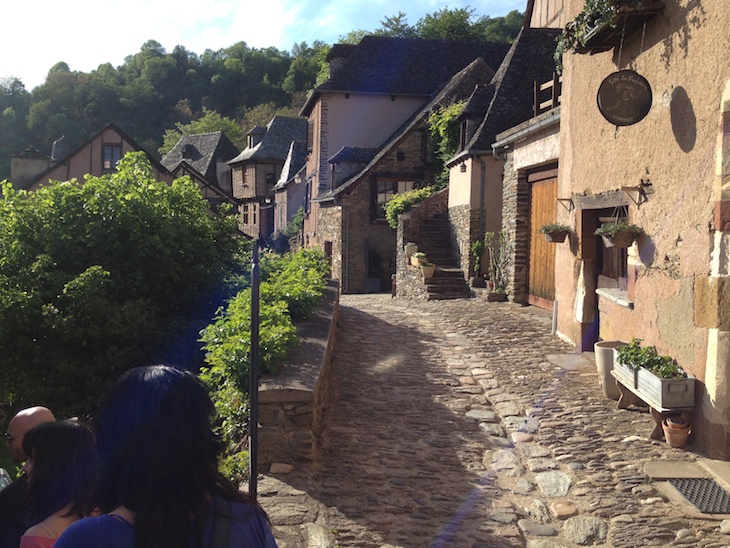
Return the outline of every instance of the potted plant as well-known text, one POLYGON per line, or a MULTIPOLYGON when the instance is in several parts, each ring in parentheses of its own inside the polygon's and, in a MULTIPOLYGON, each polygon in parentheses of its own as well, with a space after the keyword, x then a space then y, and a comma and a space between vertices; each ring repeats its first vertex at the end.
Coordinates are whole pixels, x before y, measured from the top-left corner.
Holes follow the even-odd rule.
POLYGON ((560 243, 565 241, 565 239, 571 230, 569 226, 558 223, 550 223, 539 228, 539 232, 543 234, 548 242, 555 243, 560 243))
POLYGON ((436 267, 434 263, 424 262, 420 266, 421 273, 425 281, 434 275, 436 267))
POLYGON ((631 246, 635 240, 643 231, 639 226, 630 224, 625 220, 618 220, 602 224, 594 233, 602 237, 605 247, 609 248, 613 247, 622 248, 626 248, 631 246))
POLYGON ((668 356, 660 356, 654 346, 641 346, 641 339, 633 338, 628 345, 621 346, 616 349, 614 369, 619 380, 624 384, 634 389, 639 397, 654 408, 694 407, 694 378, 690 378, 674 359, 668 356))
POLYGON ((556 40, 557 47, 553 55, 558 72, 562 72, 562 56, 567 51, 572 51, 576 53, 595 53, 609 50, 617 45, 614 34, 620 20, 633 14, 646 15, 656 13, 664 8, 664 2, 660 0, 585 0, 584 8, 572 21, 568 22, 556 40))
POLYGON ((503 301, 507 300, 507 293, 506 291, 509 261, 507 243, 504 231, 498 233, 492 232, 487 232, 484 237, 484 244, 487 251, 489 259, 488 268, 490 287, 487 297, 488 301, 503 301))
POLYGON ((426 255, 425 253, 421 252, 416 252, 411 255, 410 261, 411 260, 412 265, 417 267, 427 262, 426 255))
POLYGON ((406 259, 406 261, 409 261, 412 254, 418 251, 418 245, 413 242, 407 242, 404 247, 404 251, 406 259))
POLYGON ((471 280, 471 285, 474 287, 485 287, 485 281, 481 275, 481 262, 485 247, 483 240, 476 240, 471 245, 471 253, 474 260, 474 275, 471 280))

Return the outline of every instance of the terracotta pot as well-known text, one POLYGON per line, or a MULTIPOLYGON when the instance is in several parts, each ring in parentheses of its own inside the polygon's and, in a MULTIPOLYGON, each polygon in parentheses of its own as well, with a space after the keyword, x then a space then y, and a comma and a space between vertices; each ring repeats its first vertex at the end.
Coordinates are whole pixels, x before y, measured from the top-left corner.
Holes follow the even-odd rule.
POLYGON ((662 426, 667 444, 671 447, 676 448, 684 447, 691 432, 690 424, 685 421, 685 425, 683 428, 679 428, 669 425, 667 418, 662 421, 662 426))
POLYGON ((418 246, 414 244, 412 245, 405 245, 404 247, 404 251, 406 258, 406 260, 409 260, 412 254, 418 251, 418 246))

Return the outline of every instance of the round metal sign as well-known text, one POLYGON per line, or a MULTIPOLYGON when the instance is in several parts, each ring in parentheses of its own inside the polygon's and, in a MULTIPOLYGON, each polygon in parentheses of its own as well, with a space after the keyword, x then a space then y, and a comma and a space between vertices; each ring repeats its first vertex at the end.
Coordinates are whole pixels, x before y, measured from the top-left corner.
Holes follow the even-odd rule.
POLYGON ((602 115, 611 123, 617 126, 626 126, 634 124, 642 120, 649 112, 652 102, 652 92, 649 83, 643 76, 632 70, 622 70, 606 77, 600 85, 597 96, 598 107, 602 115))

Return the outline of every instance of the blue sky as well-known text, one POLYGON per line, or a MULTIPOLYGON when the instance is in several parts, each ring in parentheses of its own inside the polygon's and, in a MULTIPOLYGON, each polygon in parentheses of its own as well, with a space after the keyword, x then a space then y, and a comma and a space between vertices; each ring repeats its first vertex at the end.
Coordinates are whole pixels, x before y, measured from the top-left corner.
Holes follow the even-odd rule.
POLYGON ((72 70, 88 72, 107 62, 117 66, 122 64, 126 56, 138 52, 142 44, 151 39, 157 40, 169 52, 178 44, 199 54, 208 49, 218 50, 244 40, 250 47, 262 48, 271 46, 290 51, 295 42, 319 40, 332 44, 350 30, 379 28, 381 19, 404 11, 409 24, 415 24, 422 16, 447 7, 451 9, 470 7, 479 15, 502 16, 515 9, 523 12, 528 0, 485 0, 470 2, 461 1, 411 0, 396 2, 389 0, 252 0, 178 0, 174 2, 157 0, 75 0, 71 3, 54 0, 5 0, 2 8, 4 25, 0 47, 0 78, 11 76, 20 78, 28 91, 43 82, 49 69, 59 61, 65 61, 72 70))

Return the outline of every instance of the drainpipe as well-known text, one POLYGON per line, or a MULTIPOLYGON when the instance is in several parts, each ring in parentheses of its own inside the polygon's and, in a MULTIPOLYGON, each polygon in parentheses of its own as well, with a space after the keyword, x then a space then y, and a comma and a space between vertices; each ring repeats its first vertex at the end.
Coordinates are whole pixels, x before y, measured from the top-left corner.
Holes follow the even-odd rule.
POLYGON ((345 243, 343 257, 343 276, 341 293, 347 293, 349 274, 349 211, 345 205, 341 203, 341 207, 344 214, 343 216, 344 220, 344 237, 345 243))

